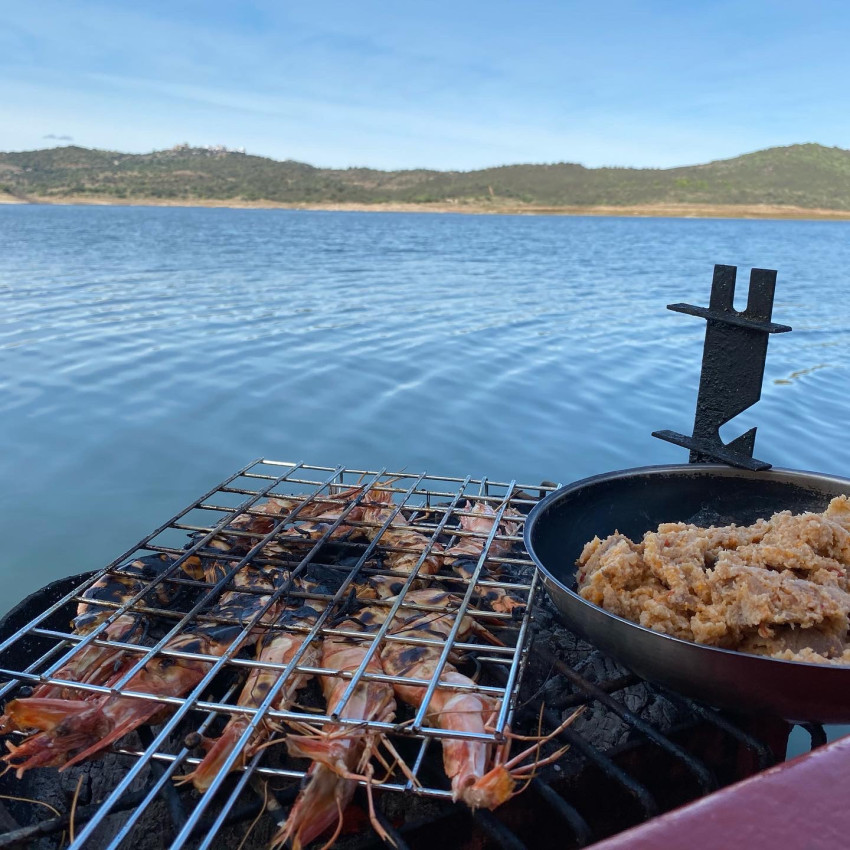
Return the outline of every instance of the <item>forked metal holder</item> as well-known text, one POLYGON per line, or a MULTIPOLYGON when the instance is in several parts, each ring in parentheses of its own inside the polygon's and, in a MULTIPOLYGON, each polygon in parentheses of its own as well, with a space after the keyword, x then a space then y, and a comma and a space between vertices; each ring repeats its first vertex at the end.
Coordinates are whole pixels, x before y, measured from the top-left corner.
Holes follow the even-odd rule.
POLYGON ((777 271, 752 268, 746 309, 742 313, 733 308, 737 266, 715 265, 709 308, 704 308, 682 303, 668 305, 668 309, 707 319, 707 324, 699 389, 692 437, 668 430, 651 432, 653 436, 690 449, 690 463, 721 462, 732 466, 756 471, 769 469, 771 464, 753 458, 756 426, 725 445, 719 434, 720 428, 760 399, 769 334, 791 332, 791 327, 771 322, 777 271))

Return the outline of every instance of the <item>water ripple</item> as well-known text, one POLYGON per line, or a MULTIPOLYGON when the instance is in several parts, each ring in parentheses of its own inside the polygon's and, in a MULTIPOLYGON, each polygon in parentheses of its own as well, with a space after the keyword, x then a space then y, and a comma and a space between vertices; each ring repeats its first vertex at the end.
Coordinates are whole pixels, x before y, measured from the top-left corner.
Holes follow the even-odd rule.
POLYGON ((0 435, 8 448, 0 461, 7 487, 0 499, 7 603, 53 578, 100 565, 236 467, 256 456, 522 479, 568 481, 614 468, 684 460, 684 451, 650 437, 651 430, 692 428, 705 323, 664 309, 671 302, 707 303, 714 262, 779 269, 774 320, 794 326, 794 333, 771 338, 762 401, 727 426, 730 436, 758 425, 757 455, 781 465, 850 474, 846 432, 850 314, 844 270, 850 267, 846 223, 495 217, 234 210, 0 206, 0 352, 0 435))

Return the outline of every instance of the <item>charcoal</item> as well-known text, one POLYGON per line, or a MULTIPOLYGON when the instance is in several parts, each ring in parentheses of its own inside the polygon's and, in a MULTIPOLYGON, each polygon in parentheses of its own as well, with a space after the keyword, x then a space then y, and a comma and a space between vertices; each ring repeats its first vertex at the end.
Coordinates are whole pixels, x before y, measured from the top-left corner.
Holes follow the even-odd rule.
POLYGON ((20 824, 12 815, 6 803, 0 801, 0 832, 5 833, 11 832, 20 828, 20 824))

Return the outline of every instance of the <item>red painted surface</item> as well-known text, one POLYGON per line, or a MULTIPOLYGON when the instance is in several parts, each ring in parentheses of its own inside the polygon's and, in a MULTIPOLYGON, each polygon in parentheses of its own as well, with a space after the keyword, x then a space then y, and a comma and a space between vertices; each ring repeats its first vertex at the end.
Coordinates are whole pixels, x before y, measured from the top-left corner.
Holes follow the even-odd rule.
POLYGON ((593 845, 593 850, 721 850, 725 848, 745 848, 749 850, 839 850, 850 846, 850 805, 847 798, 850 785, 850 736, 788 762, 784 763, 602 842, 593 845))

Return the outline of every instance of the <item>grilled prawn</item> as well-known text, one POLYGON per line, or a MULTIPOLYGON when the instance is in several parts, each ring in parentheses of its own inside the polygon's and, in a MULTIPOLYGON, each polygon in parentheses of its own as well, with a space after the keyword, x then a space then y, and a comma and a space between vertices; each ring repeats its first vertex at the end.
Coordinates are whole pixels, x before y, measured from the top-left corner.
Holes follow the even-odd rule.
MULTIPOLYGON (((274 529, 276 522, 282 527, 275 539, 264 547, 265 554, 279 554, 284 547, 275 541, 303 542, 318 539, 346 508, 349 501, 355 498, 362 488, 352 487, 330 496, 300 497, 273 496, 266 502, 240 514, 207 542, 201 552, 207 554, 225 553, 242 556, 274 529), (290 515, 295 517, 289 522, 290 515)), ((341 538, 355 530, 350 525, 342 524, 334 533, 334 538, 341 538)), ((359 519, 359 510, 355 507, 350 510, 348 515, 353 520, 359 519)), ((201 537, 203 532, 194 534, 194 539, 201 537)))
MULTIPOLYGON (((59 700, 34 697, 12 700, 5 709, 16 728, 31 728, 43 730, 17 745, 7 741, 9 752, 3 760, 14 767, 19 777, 29 768, 40 766, 71 765, 88 758, 146 722, 154 722, 169 711, 168 706, 157 700, 108 695, 94 700, 59 700), (68 760, 68 755, 77 750, 77 754, 68 760)), ((288 575, 282 571, 263 571, 256 568, 245 568, 235 574, 232 586, 206 614, 215 619, 228 622, 198 622, 167 642, 165 649, 215 657, 223 654, 243 630, 242 623, 250 620, 268 601, 269 595, 288 575)), ((206 674, 213 662, 199 659, 157 655, 146 663, 126 684, 126 690, 158 696, 181 696, 192 690, 206 674)), ((254 643, 262 633, 261 625, 245 638, 243 647, 254 643)))
MULTIPOLYGON (((562 749, 546 760, 527 765, 522 764, 544 742, 508 760, 509 740, 501 747, 479 740, 446 739, 442 742, 444 769, 451 782, 453 800, 462 801, 472 808, 485 807, 493 810, 511 797, 518 781, 539 765, 559 757, 562 749)), ((427 705, 426 719, 433 725, 463 733, 484 735, 490 733, 499 705, 493 698, 467 689, 454 690, 438 686, 427 705)), ((405 683, 405 679, 431 680, 435 674, 441 650, 438 646, 391 641, 386 643, 381 652, 381 662, 385 672, 401 680, 394 685, 396 697, 417 708, 421 707, 426 690, 422 685, 405 683)), ((435 611, 415 611, 391 626, 390 633, 402 637, 446 641, 455 619, 452 609, 457 607, 459 599, 444 591, 429 589, 410 591, 404 601, 434 607, 435 611)), ((446 663, 441 673, 441 682, 447 685, 475 686, 473 681, 461 673, 450 663, 446 663)), ((469 616, 464 616, 458 636, 461 640, 475 630, 491 640, 496 640, 469 616)))
MULTIPOLYGON (((465 508, 466 513, 460 516, 460 525, 462 530, 469 533, 445 551, 445 561, 455 573, 468 581, 472 578, 476 564, 483 551, 484 545, 495 521, 495 511, 486 502, 480 501, 473 506, 467 502, 465 508)), ((510 614, 514 609, 524 609, 526 603, 515 600, 502 588, 485 588, 477 585, 476 591, 479 602, 494 611, 510 614)), ((510 541, 494 537, 488 552, 488 560, 505 556, 509 553, 513 545, 510 541)), ((518 524, 503 516, 497 531, 497 535, 509 537, 516 534, 518 524)))
POLYGON ((443 564, 441 544, 431 541, 429 537, 411 528, 401 512, 393 514, 395 510, 391 491, 378 489, 370 492, 364 503, 362 519, 367 526, 366 533, 370 539, 374 539, 387 519, 392 515, 392 520, 380 536, 380 543, 387 548, 384 561, 389 568, 400 573, 410 574, 415 568, 424 551, 429 550, 419 570, 419 575, 432 575, 439 572, 443 564))
MULTIPOLYGON (((430 701, 426 717, 428 722, 454 731, 485 734, 494 717, 498 706, 490 697, 465 690, 453 691, 437 687, 430 701)), ((426 689, 420 685, 406 684, 403 679, 430 680, 434 675, 440 654, 440 647, 392 641, 386 644, 381 653, 381 662, 386 673, 401 679, 395 686, 395 693, 403 701, 417 708, 421 706, 426 689)), ((408 614, 390 627, 391 634, 402 637, 445 641, 453 625, 454 617, 450 611, 457 606, 457 598, 442 589, 410 590, 404 601, 435 607, 437 611, 416 611, 408 614)), ((486 775, 492 747, 482 742, 448 739, 443 742, 444 768, 451 781, 453 800, 463 799, 471 805, 477 799, 470 789, 486 775)), ((448 684, 473 685, 471 681, 448 662, 442 671, 441 680, 448 684)), ((471 617, 465 617, 458 636, 463 639, 475 625, 471 617)))
MULTIPOLYGON (((272 846, 277 848, 290 839, 295 850, 310 842, 335 823, 339 829, 343 812, 349 803, 360 778, 371 779, 370 759, 377 745, 377 734, 366 728, 344 724, 331 724, 312 734, 287 736, 287 745, 290 755, 313 759, 303 787, 284 826, 273 839, 272 846)), ((335 714, 350 680, 341 676, 358 670, 371 642, 351 637, 334 636, 325 638, 320 662, 324 668, 336 671, 337 675, 321 677, 329 715, 335 714)), ((341 717, 347 720, 379 721, 390 722, 396 713, 392 685, 374 681, 360 681, 341 711, 341 717)), ((337 625, 337 629, 367 634, 377 630, 383 621, 385 610, 365 607, 357 614, 337 625)), ((382 673, 379 656, 375 654, 364 669, 367 674, 382 673)), ((382 830, 373 815, 373 824, 381 835, 382 830)))
MULTIPOLYGON (((259 511, 270 516, 288 516, 298 510, 296 520, 302 520, 313 519, 321 516, 338 515, 344 510, 348 503, 355 499, 363 490, 363 485, 356 485, 335 493, 331 493, 325 496, 317 495, 309 497, 283 496, 274 495, 269 497, 268 501, 259 507, 259 511)), ((353 521, 358 516, 351 516, 353 521)))
MULTIPOLYGON (((106 573, 85 591, 77 607, 77 615, 71 624, 73 632, 82 637, 93 631, 114 614, 114 605, 121 605, 144 591, 146 587, 169 568, 176 559, 163 553, 137 559, 106 573)), ((123 670, 126 651, 119 648, 89 644, 76 651, 52 677, 66 681, 105 686, 123 670)), ((124 643, 140 643, 149 629, 148 615, 136 611, 128 611, 115 618, 101 633, 103 640, 124 643)), ((34 688, 30 698, 62 700, 96 698, 98 693, 81 691, 65 685, 45 683, 34 688)), ((180 584, 163 580, 141 597, 140 604, 164 608, 173 604, 180 590, 180 584)), ((192 555, 173 573, 174 578, 202 579, 201 560, 192 555)), ((7 714, 0 718, 0 732, 21 730, 16 719, 7 714)))
MULTIPOLYGON (((273 625, 258 642, 257 661, 287 666, 304 643, 303 628, 314 625, 324 606, 320 603, 312 602, 308 604, 293 603, 283 609, 273 625), (303 631, 292 631, 295 626, 303 631)), ((213 742, 205 757, 194 771, 181 778, 182 782, 191 781, 198 791, 206 791, 251 721, 250 715, 235 714, 228 722, 221 736, 213 742)), ((253 667, 241 692, 236 705, 246 707, 259 707, 281 675, 281 670, 261 667, 253 667)), ((310 679, 307 675, 293 671, 271 704, 273 709, 285 709, 293 703, 297 692, 310 679)), ((269 720, 263 719, 242 751, 233 769, 244 767, 248 759, 258 751, 275 729, 269 720)), ((306 649, 300 660, 302 666, 315 666, 320 657, 320 644, 315 640, 306 649)), ((296 580, 299 587, 308 587, 307 583, 296 580)))
POLYGON ((283 515, 293 514, 294 519, 285 521, 272 540, 263 547, 263 554, 269 557, 284 555, 300 555, 318 541, 324 538, 328 541, 342 542, 367 539, 365 531, 359 524, 363 514, 363 508, 358 505, 353 506, 349 503, 362 491, 362 487, 356 486, 329 497, 308 501, 286 497, 275 497, 260 508, 270 513, 279 512, 283 515), (338 523, 344 513, 345 519, 338 523))
MULTIPOLYGON (((263 547, 263 554, 267 557, 278 557, 282 555, 303 555, 315 543, 323 538, 327 541, 344 542, 363 538, 363 530, 344 522, 333 528, 340 515, 336 514, 323 514, 311 519, 298 521, 288 525, 278 532, 274 539, 263 547)), ((351 514, 358 509, 354 509, 348 516, 354 519, 351 514)))

